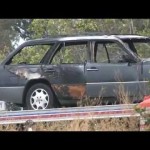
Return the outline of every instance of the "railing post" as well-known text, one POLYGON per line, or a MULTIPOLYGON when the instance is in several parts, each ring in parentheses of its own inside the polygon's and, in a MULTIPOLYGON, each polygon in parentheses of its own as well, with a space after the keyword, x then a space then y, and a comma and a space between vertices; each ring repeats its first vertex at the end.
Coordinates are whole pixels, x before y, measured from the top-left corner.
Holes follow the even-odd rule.
POLYGON ((25 123, 26 131, 33 131, 32 128, 32 127, 34 124, 35 123, 31 120, 27 120, 25 123))
POLYGON ((144 131, 145 124, 145 120, 141 115, 140 117, 140 131, 144 131))
POLYGON ((31 127, 30 127, 26 130, 29 131, 33 131, 31 127))

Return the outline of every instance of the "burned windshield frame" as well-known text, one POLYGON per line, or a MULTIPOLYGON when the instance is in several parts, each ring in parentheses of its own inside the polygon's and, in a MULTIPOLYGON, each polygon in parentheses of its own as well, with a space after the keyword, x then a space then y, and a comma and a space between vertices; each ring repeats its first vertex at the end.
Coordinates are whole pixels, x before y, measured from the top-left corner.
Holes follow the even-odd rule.
MULTIPOLYGON (((123 41, 127 47, 128 47, 133 51, 131 52, 135 52, 134 53, 137 57, 141 59, 144 58, 149 58, 149 56, 147 57, 141 57, 139 52, 140 50, 139 48, 138 50, 135 44, 141 44, 141 45, 145 43, 146 44, 148 44, 149 48, 149 52, 150 50, 150 39, 148 38, 145 39, 131 39, 125 40, 123 41)), ((145 52, 144 46, 142 50, 143 52, 143 56, 144 54, 144 50, 145 52)))
POLYGON ((137 54, 132 51, 129 47, 129 46, 126 45, 124 41, 118 38, 117 39, 118 44, 122 45, 123 47, 129 55, 131 55, 135 62, 140 62, 141 61, 141 57, 140 59, 137 54))

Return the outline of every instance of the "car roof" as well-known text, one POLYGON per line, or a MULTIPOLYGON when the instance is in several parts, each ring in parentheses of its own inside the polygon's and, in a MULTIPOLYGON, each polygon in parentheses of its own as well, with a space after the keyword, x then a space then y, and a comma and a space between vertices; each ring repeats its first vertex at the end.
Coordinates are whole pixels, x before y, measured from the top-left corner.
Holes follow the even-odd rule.
POLYGON ((117 37, 122 40, 127 39, 132 39, 130 40, 135 39, 148 39, 150 38, 146 36, 136 35, 114 35, 117 37))
POLYGON ((94 35, 86 35, 82 34, 84 35, 80 34, 82 35, 72 35, 74 36, 68 35, 59 35, 56 37, 50 37, 35 39, 29 40, 25 42, 26 44, 29 43, 27 44, 34 43, 41 43, 41 44, 52 42, 52 43, 60 41, 66 41, 81 40, 99 39, 105 39, 103 40, 107 39, 110 40, 108 39, 112 40, 115 39, 113 40, 117 39, 116 40, 118 39, 123 40, 131 40, 150 39, 150 38, 146 36, 134 35, 129 35, 131 34, 127 35, 116 34, 108 35, 100 35, 94 34, 96 35, 92 34, 94 35))

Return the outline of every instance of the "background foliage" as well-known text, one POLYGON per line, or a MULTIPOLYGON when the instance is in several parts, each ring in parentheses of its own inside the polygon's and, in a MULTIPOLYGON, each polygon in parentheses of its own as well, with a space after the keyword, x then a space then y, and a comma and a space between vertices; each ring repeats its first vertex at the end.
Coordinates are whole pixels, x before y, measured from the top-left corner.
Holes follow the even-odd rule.
MULTIPOLYGON (((50 36, 48 37, 64 34, 78 34, 88 32, 93 32, 97 31, 101 34, 137 34, 149 36, 150 34, 150 19, 0 19, 0 60, 1 60, 11 51, 12 51, 20 39, 21 38, 25 40, 44 37, 50 36)), ((34 64, 34 60, 32 57, 36 58, 41 56, 35 56, 40 54, 36 53, 38 52, 33 53, 34 49, 33 51, 33 48, 29 49, 29 53, 31 53, 35 54, 34 55, 26 57, 26 59, 31 59, 34 64)), ((27 54, 23 54, 25 55, 19 57, 19 61, 23 60, 24 56, 27 54)))

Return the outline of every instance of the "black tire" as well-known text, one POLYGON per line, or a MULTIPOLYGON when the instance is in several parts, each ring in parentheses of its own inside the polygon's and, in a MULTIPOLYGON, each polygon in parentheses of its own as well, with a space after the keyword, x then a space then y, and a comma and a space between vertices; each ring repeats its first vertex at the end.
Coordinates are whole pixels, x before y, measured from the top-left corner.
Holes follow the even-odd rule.
POLYGON ((26 104, 25 108, 28 110, 34 110, 43 109, 43 108, 45 109, 54 108, 54 96, 52 92, 50 87, 48 85, 41 83, 37 83, 39 84, 36 84, 31 87, 30 88, 27 93, 26 98, 26 104), (43 96, 46 96, 44 97, 43 98, 43 99, 42 99, 42 95, 43 96), (36 100, 36 104, 32 104, 35 102, 36 100), (43 104, 44 102, 45 101, 46 101, 45 104, 43 104), (37 106, 40 105, 42 106, 37 106), (44 98, 44 100, 43 102, 43 100, 44 98), (38 95, 39 94, 41 95, 38 95))

